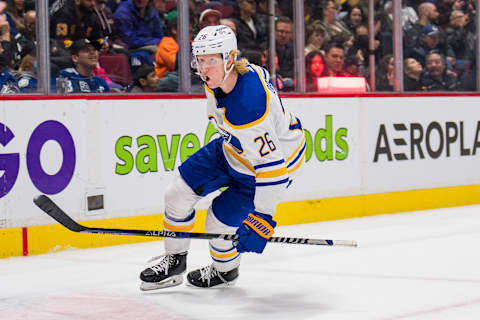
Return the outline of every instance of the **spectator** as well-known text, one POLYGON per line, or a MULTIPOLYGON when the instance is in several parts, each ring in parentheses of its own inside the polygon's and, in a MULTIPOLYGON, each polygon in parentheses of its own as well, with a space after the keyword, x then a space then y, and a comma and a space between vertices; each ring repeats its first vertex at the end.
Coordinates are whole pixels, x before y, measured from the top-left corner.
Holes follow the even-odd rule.
POLYGON ((308 24, 314 23, 317 20, 321 20, 322 18, 322 1, 314 0, 304 0, 304 5, 305 23, 308 24))
POLYGON ((133 76, 134 82, 132 88, 127 91, 134 93, 148 92, 152 92, 157 91, 160 85, 159 80, 157 76, 153 67, 149 65, 141 65, 136 71, 133 76))
POLYGON ((105 53, 109 51, 127 53, 127 46, 122 40, 117 31, 114 23, 113 14, 109 7, 104 4, 108 1, 106 0, 94 0, 95 3, 94 8, 94 14, 98 21, 98 25, 100 25, 104 37, 108 37, 108 41, 104 45, 101 51, 105 53), (108 50, 111 48, 113 50, 108 50))
POLYGON ((306 42, 304 51, 306 56, 307 54, 313 51, 319 51, 323 53, 322 47, 324 42, 325 36, 325 31, 321 23, 317 20, 312 23, 307 25, 305 29, 305 38, 306 42))
POLYGON ((166 0, 152 0, 152 5, 154 9, 158 11, 159 15, 162 20, 166 20, 166 17, 168 13, 167 11, 166 0))
MULTIPOLYGON (((22 59, 16 75, 18 85, 20 92, 25 93, 33 93, 37 92, 38 87, 38 83, 36 66, 37 62, 36 51, 34 50, 30 53, 25 55, 22 59)), ((50 70, 51 78, 51 92, 56 92, 56 83, 55 79, 57 74, 58 74, 59 70, 55 65, 51 64, 51 72, 50 70)))
POLYGON ((409 6, 409 2, 407 1, 402 1, 401 18, 401 23, 403 30, 407 30, 411 28, 411 26, 417 22, 418 21, 418 17, 417 13, 413 7, 409 6))
POLYGON ((356 77, 360 76, 360 73, 363 72, 362 77, 365 72, 365 68, 360 64, 359 63, 358 59, 354 56, 346 56, 344 60, 343 68, 343 72, 345 77, 356 77), (362 69, 359 68, 362 67, 362 69))
POLYGON ((75 1, 59 1, 56 6, 52 8, 53 13, 50 22, 50 36, 63 42, 64 48, 68 48, 74 40, 75 41, 86 38, 97 40, 103 38, 102 28, 98 23, 97 17, 93 14, 95 4, 93 0, 77 0, 75 1))
POLYGON ((37 91, 37 76, 35 71, 36 57, 30 54, 26 54, 22 59, 20 65, 18 69, 18 79, 17 83, 19 88, 22 93, 33 93, 37 91))
POLYGON ((413 58, 408 58, 404 60, 404 91, 423 91, 424 89, 421 83, 421 79, 423 72, 423 67, 418 61, 413 58))
POLYGON ((220 19, 220 25, 225 25, 229 27, 234 33, 238 38, 238 35, 235 23, 232 19, 228 18, 224 18, 220 19))
POLYGON ((155 68, 156 75, 159 79, 163 77, 167 72, 171 72, 175 70, 176 57, 179 47, 177 41, 177 18, 175 17, 167 22, 168 29, 165 35, 162 39, 158 46, 157 52, 155 56, 155 68))
MULTIPOLYGON (((276 53, 278 60, 278 70, 276 70, 277 75, 281 76, 285 82, 286 81, 293 82, 294 72, 293 68, 294 64, 294 53, 292 37, 293 33, 293 24, 291 20, 287 16, 279 17, 275 23, 276 53)), ((291 87, 293 88, 293 83, 291 87)))
POLYGON ((240 51, 251 49, 260 51, 267 47, 267 26, 260 20, 256 14, 256 0, 238 0, 238 11, 235 18, 236 29, 238 35, 237 39, 238 47, 240 51))
MULTIPOLYGON (((162 92, 179 92, 179 75, 177 67, 176 70, 165 74, 164 77, 159 80, 160 85, 157 91, 162 92)), ((191 69, 191 85, 190 92, 195 93, 200 93, 204 92, 204 83, 196 73, 191 69)))
POLYGON ((306 70, 306 92, 317 92, 318 90, 317 79, 322 76, 323 72, 324 72, 325 66, 322 53, 319 51, 310 51, 305 58, 306 70))
MULTIPOLYGON (((285 16, 291 18, 289 19, 293 19, 293 1, 289 0, 277 0, 278 6, 277 4, 278 8, 277 10, 279 10, 282 16, 285 16)), ((319 0, 315 0, 317 1, 319 0)))
POLYGON ((347 16, 345 18, 345 24, 348 28, 351 33, 354 33, 356 27, 362 24, 363 24, 367 23, 365 15, 363 12, 362 8, 360 6, 356 5, 349 8, 347 16))
POLYGON ((325 30, 325 41, 329 41, 334 38, 342 38, 344 42, 348 41, 352 36, 352 34, 344 23, 336 19, 337 14, 339 9, 339 4, 333 0, 329 0, 324 3, 323 10, 323 15, 322 24, 325 30))
POLYGON ((157 11, 149 4, 149 0, 126 0, 120 4, 114 14, 115 25, 123 41, 127 44, 129 49, 137 51, 144 51, 155 54, 157 50, 158 45, 163 37, 163 32, 164 24, 157 11))
POLYGON ((222 18, 222 14, 220 11, 212 9, 206 9, 200 14, 199 23, 199 29, 202 29, 207 26, 212 26, 219 25, 220 23, 220 19, 222 18))
MULTIPOLYGON (((263 24, 266 26, 270 25, 269 24, 269 5, 268 0, 256 0, 257 4, 257 8, 256 13, 257 13, 257 17, 261 22, 263 24)), ((277 5, 276 8, 278 9, 277 5)))
POLYGON ((344 62, 345 56, 344 47, 342 43, 341 44, 341 39, 335 39, 326 45, 325 51, 326 55, 325 56, 325 69, 322 76, 327 77, 343 77, 348 75, 344 71, 344 62))
MULTIPOLYGON (((358 68, 358 75, 367 77, 369 73, 369 56, 370 52, 369 47, 369 39, 368 26, 364 24, 360 24, 354 28, 354 35, 353 42, 351 47, 347 47, 345 54, 347 59, 351 61, 355 61, 358 68)), ((374 41, 374 49, 372 52, 375 56, 375 61, 380 61, 383 56, 381 51, 380 40, 376 39, 374 41)))
POLYGON ((475 34, 467 27, 469 23, 469 16, 460 10, 455 10, 451 13, 449 25, 445 29, 448 45, 452 48, 455 53, 456 59, 456 67, 461 68, 465 66, 469 68, 474 58, 475 52, 475 34))
POLYGON ((416 23, 412 24, 410 29, 406 31, 406 34, 404 38, 404 47, 412 47, 417 45, 420 40, 422 33, 422 28, 428 25, 436 24, 439 16, 436 5, 431 2, 422 2, 418 7, 418 20, 416 23))
POLYGON ((383 9, 378 10, 375 14, 375 33, 379 38, 383 46, 382 50, 384 54, 393 54, 393 8, 392 1, 388 1, 383 5, 383 9))
POLYGON ((415 46, 411 48, 406 48, 404 51, 404 55, 407 59, 408 57, 414 58, 418 61, 424 66, 425 64, 425 58, 428 53, 433 50, 437 50, 443 54, 451 57, 455 60, 455 54, 451 48, 446 51, 444 51, 440 48, 439 43, 440 31, 436 25, 430 24, 422 28, 422 34, 419 43, 415 46))
POLYGON ((57 86, 57 92, 64 93, 100 93, 109 92, 110 90, 105 80, 94 75, 94 69, 98 66, 99 49, 101 48, 101 44, 95 41, 90 41, 86 39, 82 39, 74 42, 70 48, 72 55, 72 60, 75 66, 74 68, 63 69, 60 73, 57 86))
POLYGON ((24 13, 24 26, 23 32, 18 33, 15 37, 15 47, 14 58, 16 65, 19 65, 24 56, 31 53, 35 49, 36 45, 36 13, 34 10, 30 10, 24 13))
POLYGON ((426 71, 423 75, 421 79, 421 84, 425 87, 427 91, 457 91, 457 84, 456 77, 453 72, 448 72, 445 59, 441 54, 434 52, 430 53, 426 56, 426 71))
POLYGON ((262 65, 262 53, 257 50, 247 50, 241 53, 241 57, 247 59, 249 63, 254 64, 260 66, 262 65))
MULTIPOLYGON (((5 15, 0 15, 0 94, 7 94, 18 93, 19 91, 16 80, 9 71, 11 63, 12 57, 11 51, 10 32, 10 27, 5 15)), ((5 8, 5 4, 0 4, 0 14, 5 8)))
POLYGON ((375 83, 376 91, 394 91, 394 60, 393 55, 387 54, 381 61, 376 71, 375 83))
POLYGON ((5 10, 5 14, 7 15, 7 20, 11 20, 9 22, 11 31, 11 35, 15 35, 19 32, 24 32, 25 27, 24 20, 24 15, 25 11, 24 0, 7 0, 7 6, 5 10))

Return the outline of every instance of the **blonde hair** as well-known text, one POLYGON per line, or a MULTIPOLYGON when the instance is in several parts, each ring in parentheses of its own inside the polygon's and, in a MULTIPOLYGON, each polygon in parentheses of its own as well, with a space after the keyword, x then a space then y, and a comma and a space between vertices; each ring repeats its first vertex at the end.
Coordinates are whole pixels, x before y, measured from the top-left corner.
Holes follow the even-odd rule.
POLYGON ((240 51, 238 50, 232 50, 230 53, 231 57, 232 55, 233 57, 234 70, 238 73, 242 75, 247 73, 249 70, 247 66, 248 61, 244 58, 242 58, 239 60, 235 59, 240 55, 240 51))

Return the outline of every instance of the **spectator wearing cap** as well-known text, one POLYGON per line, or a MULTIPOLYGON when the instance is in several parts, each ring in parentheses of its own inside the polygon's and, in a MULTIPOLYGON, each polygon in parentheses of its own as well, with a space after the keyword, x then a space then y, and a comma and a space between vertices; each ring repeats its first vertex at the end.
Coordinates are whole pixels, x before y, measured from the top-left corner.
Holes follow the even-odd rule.
POLYGON ((421 36, 418 44, 411 48, 405 48, 404 53, 404 58, 413 58, 420 62, 425 67, 425 59, 428 53, 434 50, 446 56, 451 57, 454 61, 455 57, 455 54, 451 48, 451 47, 444 48, 440 47, 439 42, 440 32, 437 26, 433 24, 430 24, 423 27, 421 31, 421 36))
POLYGON ((146 51, 150 53, 156 53, 159 44, 163 37, 164 22, 160 17, 158 11, 151 6, 149 0, 126 0, 120 4, 114 14, 114 21, 118 31, 123 41, 128 45, 129 49, 137 51, 146 51))
POLYGON ((72 60, 75 66, 74 68, 68 68, 61 70, 59 78, 57 81, 57 92, 64 93, 102 93, 111 91, 106 81, 103 79, 94 75, 94 71, 98 64, 99 50, 102 46, 99 42, 86 39, 82 39, 74 42, 70 48, 72 55, 72 60))
POLYGON ((241 52, 249 49, 262 51, 267 45, 268 36, 267 35, 267 25, 256 15, 257 5, 256 0, 238 0, 238 10, 234 13, 235 19, 234 21, 236 25, 238 47, 241 52))
POLYGON ((132 87, 127 90, 128 92, 137 93, 148 92, 152 92, 157 91, 160 85, 159 80, 155 72, 154 68, 150 65, 141 65, 135 72, 133 76, 134 80, 132 87))
POLYGON ((220 25, 220 19, 222 18, 222 14, 220 11, 212 9, 209 8, 201 12, 199 20, 199 28, 200 30, 208 26, 213 26, 220 25))

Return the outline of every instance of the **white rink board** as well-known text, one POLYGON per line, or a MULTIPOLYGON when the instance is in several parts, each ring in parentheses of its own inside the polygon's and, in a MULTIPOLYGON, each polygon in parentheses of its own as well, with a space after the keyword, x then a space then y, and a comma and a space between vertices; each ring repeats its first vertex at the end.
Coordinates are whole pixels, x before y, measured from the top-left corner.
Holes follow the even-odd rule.
MULTIPOLYGON (((33 197, 41 192, 33 183, 27 167, 27 149, 33 130, 46 121, 60 122, 71 134, 75 147, 75 169, 69 182, 61 191, 50 194, 52 198, 76 219, 86 220, 159 213, 163 211, 163 194, 175 171, 165 170, 163 157, 176 154, 175 163, 167 161, 166 167, 176 169, 181 162, 180 158, 196 140, 203 147, 208 123, 203 99, 176 99, 126 100, 66 100, 0 101, 0 123, 9 128, 15 136, 4 146, 0 143, 0 164, 5 154, 20 154, 19 172, 14 185, 0 199, 0 228, 7 228, 48 224, 53 222, 32 204, 33 197), (140 137, 146 141, 153 141, 156 169, 144 172, 136 166, 119 174, 116 170, 126 164, 124 156, 130 154, 134 160, 145 146, 139 148, 136 141, 140 137), (86 194, 105 194, 105 210, 95 215, 86 215, 86 194), (131 146, 122 145, 123 157, 119 156, 116 144, 131 137, 131 146), (176 139, 179 145, 172 149, 172 139, 176 139), (159 139, 164 142, 161 150, 159 139)), ((480 184, 480 171, 476 169, 480 151, 478 124, 480 120, 479 97, 430 97, 378 98, 284 98, 284 105, 295 111, 319 149, 327 150, 327 140, 331 145, 330 160, 319 160, 320 155, 314 150, 285 200, 304 200, 418 189, 463 185, 480 184), (418 142, 415 151, 415 159, 411 159, 411 125, 417 128, 415 134, 422 130, 425 137, 430 124, 429 144, 433 151, 439 150, 439 127, 443 134, 443 150, 433 159, 427 151, 426 138, 418 142), (378 137, 382 124, 386 132, 380 145, 384 150, 374 162, 378 137), (451 141, 457 126, 457 138, 450 144, 450 157, 446 153, 446 129, 449 122, 451 141), (389 144, 392 160, 388 161, 388 154, 385 150, 385 140, 389 144), (418 159, 418 147, 422 149, 425 159, 418 159), (406 160, 396 160, 394 155, 405 154, 406 160), (470 154, 461 156, 461 150, 469 150, 470 154), (331 131, 327 127, 327 121, 331 121, 331 131), (460 125, 464 126, 461 140, 460 125), (401 145, 400 139, 405 140, 406 145, 401 145)), ((40 157, 41 166, 46 174, 55 176, 61 167, 64 156, 58 143, 48 139, 41 148, 40 157)), ((198 209, 205 209, 209 202, 203 201, 198 209)), ((5 178, 5 173, 0 170, 0 179, 5 178)))
POLYGON ((362 147, 363 161, 368 164, 362 169, 365 180, 363 188, 365 193, 373 193, 463 185, 479 184, 480 180, 480 172, 478 168, 480 157, 480 112, 478 98, 472 97, 455 98, 449 97, 442 98, 436 97, 419 97, 413 98, 394 100, 386 98, 364 99, 361 108, 361 112, 367 119, 366 125, 361 127, 367 130, 365 138, 361 140, 367 144, 362 147), (387 153, 381 153, 375 163, 375 151, 381 124, 385 127, 387 139, 392 153, 392 160, 388 161, 387 153), (414 145, 414 152, 412 156, 412 124, 417 129, 413 130, 414 140, 418 138, 419 143, 414 145), (449 155, 447 155, 447 122, 449 127, 449 136, 452 141, 448 143, 449 155), (406 145, 396 145, 394 139, 403 139, 406 145), (408 160, 396 160, 395 155, 403 154, 408 160), (419 149, 423 151, 424 159, 420 158, 419 149), (462 148, 466 154, 461 156, 462 148), (474 151, 475 140, 478 142, 474 151), (419 138, 423 131, 423 139, 419 138), (443 136, 443 144, 439 143, 443 136), (427 143, 431 149, 429 154, 427 143))

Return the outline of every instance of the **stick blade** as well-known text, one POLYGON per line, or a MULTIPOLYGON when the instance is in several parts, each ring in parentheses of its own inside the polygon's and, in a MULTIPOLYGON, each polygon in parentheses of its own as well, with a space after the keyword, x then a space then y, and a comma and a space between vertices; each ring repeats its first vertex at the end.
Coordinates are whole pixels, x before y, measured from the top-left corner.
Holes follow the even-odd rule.
POLYGON ((80 232, 86 230, 87 228, 79 224, 72 219, 46 195, 40 195, 35 197, 33 201, 39 208, 55 220, 70 230, 76 232, 80 232))

